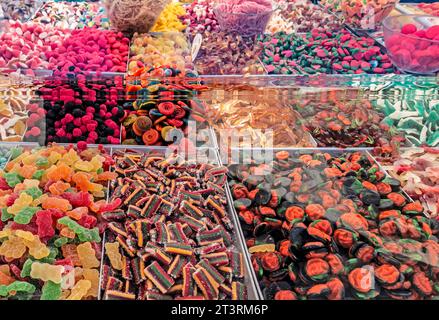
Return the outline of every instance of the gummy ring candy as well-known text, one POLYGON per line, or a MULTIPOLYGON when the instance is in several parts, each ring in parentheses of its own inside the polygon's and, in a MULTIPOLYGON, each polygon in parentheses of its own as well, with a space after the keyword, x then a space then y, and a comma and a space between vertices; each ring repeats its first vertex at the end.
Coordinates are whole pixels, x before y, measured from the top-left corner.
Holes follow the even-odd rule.
POLYGON ((159 138, 159 133, 157 130, 153 129, 149 129, 143 134, 142 139, 146 146, 147 145, 151 145, 157 142, 159 138))
POLYGON ((158 105, 158 108, 161 114, 168 116, 173 114, 175 110, 175 105, 171 102, 163 102, 158 105))
POLYGON ((152 123, 151 119, 150 118, 145 116, 142 116, 137 118, 133 125, 133 129, 134 133, 138 136, 140 136, 146 131, 150 129, 151 129, 152 123))
POLYGON ((174 116, 177 120, 178 119, 184 118, 185 114, 186 116, 186 112, 183 108, 179 106, 175 106, 174 116))
POLYGON ((166 126, 162 128, 161 132, 161 136, 163 140, 168 141, 167 139, 168 135, 168 133, 174 128, 171 126, 166 126))
POLYGON ((180 127, 182 126, 184 122, 182 120, 176 119, 168 119, 167 121, 169 125, 175 126, 176 127, 180 127))

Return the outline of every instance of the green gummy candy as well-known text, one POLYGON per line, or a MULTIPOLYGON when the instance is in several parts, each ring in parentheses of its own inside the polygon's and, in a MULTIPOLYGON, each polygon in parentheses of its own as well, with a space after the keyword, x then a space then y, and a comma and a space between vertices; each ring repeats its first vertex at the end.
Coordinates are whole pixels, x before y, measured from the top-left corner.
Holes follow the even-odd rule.
POLYGON ((60 247, 70 242, 70 239, 66 237, 61 237, 59 238, 54 241, 54 245, 57 247, 60 247))
POLYGON ((43 285, 42 290, 42 294, 40 300, 58 300, 62 293, 61 284, 57 284, 51 281, 48 281, 43 285))
POLYGON ((45 166, 49 164, 48 160, 45 158, 38 158, 36 162, 36 165, 39 166, 45 166))
POLYGON ((10 187, 15 187, 15 186, 23 181, 23 178, 17 174, 15 173, 6 173, 5 172, 4 177, 7 183, 10 187))
POLYGON ((99 168, 97 171, 97 174, 101 174, 103 172, 103 168, 99 168))
POLYGON ((11 158, 12 160, 16 158, 23 153, 23 148, 19 147, 15 148, 14 147, 11 151, 11 158))
POLYGON ((23 209, 19 212, 19 213, 15 215, 14 219, 14 223, 15 222, 19 224, 28 224, 31 220, 35 213, 40 210, 40 208, 34 207, 27 207, 23 209))
POLYGON ((9 293, 13 291, 16 292, 34 293, 36 289, 37 288, 33 285, 27 282, 21 281, 16 281, 12 283, 6 286, 7 285, 0 285, 0 296, 5 297, 9 295, 9 293))
POLYGON ((75 232, 78 237, 79 240, 83 242, 100 242, 101 240, 98 229, 99 228, 89 229, 83 227, 69 217, 66 216, 58 220, 58 223, 65 225, 75 232))
POLYGON ((41 190, 37 187, 32 187, 28 189, 24 191, 24 192, 33 197, 34 200, 38 198, 43 194, 41 190))
POLYGON ((38 170, 33 174, 32 178, 37 180, 41 180, 42 177, 44 173, 44 170, 38 170))
POLYGON ((34 261, 30 259, 27 259, 23 265, 20 276, 23 278, 29 277, 31 272, 31 267, 34 261))
POLYGON ((6 221, 14 217, 13 215, 8 213, 7 210, 7 208, 2 208, 1 211, 1 221, 5 222, 6 221))

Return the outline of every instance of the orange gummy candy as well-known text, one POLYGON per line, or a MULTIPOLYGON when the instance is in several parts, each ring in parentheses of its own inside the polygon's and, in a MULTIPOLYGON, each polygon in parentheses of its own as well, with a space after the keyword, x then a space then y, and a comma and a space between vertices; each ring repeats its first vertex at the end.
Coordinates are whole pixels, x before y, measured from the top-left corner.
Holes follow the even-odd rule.
POLYGON ((52 197, 44 197, 42 201, 42 205, 43 209, 59 209, 64 212, 66 212, 72 209, 72 207, 68 200, 60 198, 52 197))
POLYGON ((66 211, 67 216, 68 216, 75 220, 80 220, 82 216, 88 214, 88 208, 86 207, 79 207, 67 212, 66 211))
POLYGON ((48 179, 56 181, 63 180, 69 183, 74 172, 72 168, 63 163, 62 163, 57 166, 53 166, 46 171, 48 171, 47 176, 48 179))
POLYGON ((74 239, 76 235, 75 232, 68 228, 69 227, 65 227, 61 229, 60 234, 62 236, 67 238, 74 239))
POLYGON ((74 266, 81 266, 82 264, 77 252, 77 246, 74 244, 66 244, 62 246, 61 245, 61 249, 64 257, 66 258, 70 258, 74 266))
POLYGON ((19 170, 19 174, 26 179, 31 179, 34 174, 35 173, 37 169, 35 166, 31 165, 23 165, 19 170))
POLYGON ((78 172, 73 175, 72 180, 76 183, 77 189, 78 187, 80 191, 89 192, 87 191, 94 192, 102 190, 103 186, 98 184, 91 183, 89 179, 91 177, 87 174, 82 172, 78 172))
POLYGON ((64 193, 69 187, 70 189, 70 185, 71 184, 60 181, 57 181, 57 182, 51 185, 50 184, 49 191, 54 195, 60 195, 64 193))
POLYGON ((96 181, 102 181, 115 180, 117 178, 118 174, 114 172, 106 171, 99 174, 98 175, 96 181))
POLYGON ((16 281, 12 277, 2 272, 0 272, 0 285, 8 285, 13 282, 16 281))

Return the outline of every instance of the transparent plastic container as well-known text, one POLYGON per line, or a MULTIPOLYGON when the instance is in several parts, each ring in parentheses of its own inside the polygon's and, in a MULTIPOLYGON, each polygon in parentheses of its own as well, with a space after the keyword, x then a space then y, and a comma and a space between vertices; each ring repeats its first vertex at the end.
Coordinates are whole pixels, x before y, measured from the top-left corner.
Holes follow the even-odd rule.
POLYGON ((404 72, 423 75, 434 74, 439 70, 439 54, 435 49, 439 44, 439 40, 420 37, 415 34, 404 34, 400 31, 404 25, 413 24, 419 31, 426 30, 432 26, 439 26, 439 17, 435 17, 426 15, 399 15, 386 18, 383 23, 384 39, 389 55, 395 65, 404 72))

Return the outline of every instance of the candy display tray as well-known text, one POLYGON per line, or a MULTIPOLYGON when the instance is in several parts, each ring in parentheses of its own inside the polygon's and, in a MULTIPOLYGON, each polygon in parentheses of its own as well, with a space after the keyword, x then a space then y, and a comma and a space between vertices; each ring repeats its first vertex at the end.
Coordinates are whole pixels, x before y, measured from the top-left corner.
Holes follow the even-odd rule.
MULTIPOLYGON (((244 282, 246 286, 249 300, 259 300, 259 296, 257 291, 257 287, 253 279, 255 278, 252 276, 253 268, 248 263, 249 259, 246 256, 245 244, 241 235, 240 227, 237 216, 235 215, 232 203, 230 199, 229 191, 226 183, 225 188, 228 208, 227 212, 230 217, 233 224, 234 232, 232 235, 234 239, 234 248, 243 253, 244 271, 245 273, 244 282)), ((166 147, 153 147, 139 146, 107 145, 106 148, 110 152, 111 156, 115 151, 134 151, 144 153, 154 152, 153 153, 165 154, 167 149, 166 147)), ((199 151, 199 156, 197 156, 201 163, 207 163, 221 166, 217 150, 210 148, 197 148, 197 155, 199 151)), ((103 235, 102 250, 102 254, 100 278, 100 289, 98 299, 105 300, 102 291, 102 268, 107 258, 105 254, 105 242, 107 238, 106 234, 103 235)), ((107 200, 108 202, 112 191, 110 187, 107 196, 107 200)))
MULTIPOLYGON (((388 172, 384 170, 377 160, 373 156, 368 148, 348 148, 344 149, 336 148, 310 148, 308 149, 298 148, 236 148, 231 151, 235 152, 236 158, 234 159, 253 159, 252 155, 256 152, 259 159, 264 160, 273 159, 275 153, 279 151, 287 151, 291 155, 297 155, 297 157, 307 154, 324 153, 328 153, 333 156, 340 156, 344 154, 350 154, 355 152, 359 152, 367 156, 371 163, 376 163, 380 171, 384 173, 387 177, 391 177, 388 172)), ((259 281, 254 270, 250 273, 253 277, 253 281, 256 285, 256 289, 260 299, 265 300, 259 281)), ((408 203, 414 203, 413 199, 400 187, 399 190, 406 199, 408 203)), ((249 259, 248 264, 252 267, 251 255, 247 247, 244 247, 244 252, 246 253, 246 257, 249 259)), ((230 202, 233 203, 233 198, 230 187, 228 189, 228 194, 230 198, 230 202)), ((234 211, 233 215, 238 217, 238 212, 233 206, 232 210, 234 211)), ((243 232, 242 235, 241 233, 243 243, 246 244, 246 239, 243 232)), ((227 164, 222 162, 221 165, 227 166, 227 164)), ((239 229, 242 232, 242 228, 239 229)))

